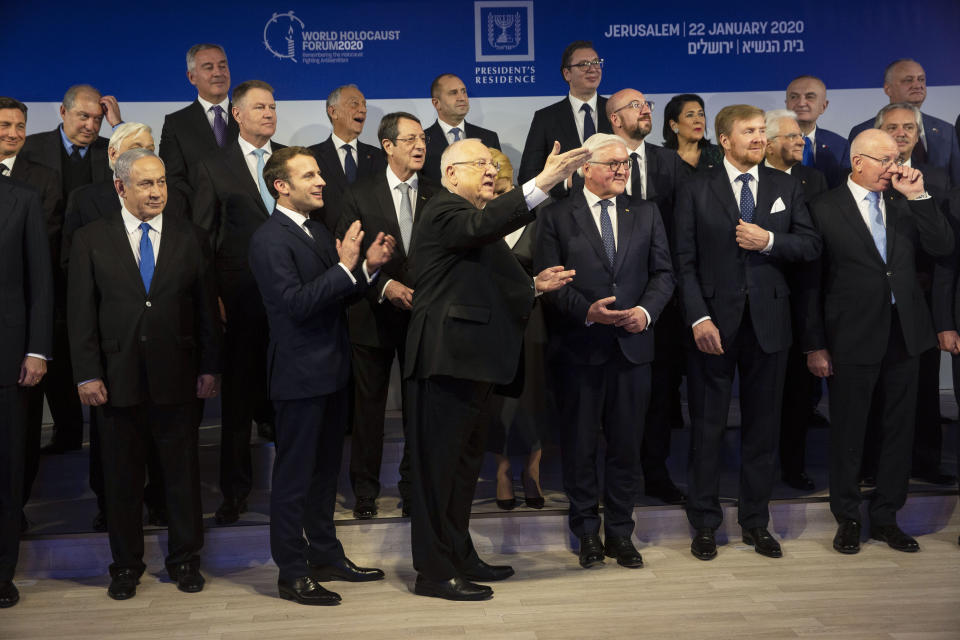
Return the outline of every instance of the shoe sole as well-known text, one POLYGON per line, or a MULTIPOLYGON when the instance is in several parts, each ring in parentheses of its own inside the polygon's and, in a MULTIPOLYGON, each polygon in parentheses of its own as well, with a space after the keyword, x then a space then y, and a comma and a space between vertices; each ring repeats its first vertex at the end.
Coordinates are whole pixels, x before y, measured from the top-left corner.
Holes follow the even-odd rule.
POLYGON ((744 544, 754 547, 755 552, 765 557, 774 558, 782 558, 782 550, 778 550, 774 552, 769 553, 762 551, 756 547, 755 542, 743 536, 742 540, 744 544))
POLYGON ((181 592, 188 593, 197 593, 202 591, 204 587, 204 584, 200 584, 199 586, 192 586, 184 587, 177 583, 177 587, 181 592))
POLYGON ((9 608, 15 606, 19 601, 19 596, 17 599, 12 601, 6 602, 0 602, 0 609, 5 608, 9 608))
POLYGON ((913 548, 902 548, 894 546, 885 536, 881 537, 880 536, 870 535, 871 539, 886 543, 890 548, 900 552, 913 553, 920 551, 919 546, 913 548))
POLYGON ((455 597, 426 588, 415 586, 414 593, 421 596, 440 598, 452 601, 479 601, 491 599, 493 595, 492 589, 489 593, 481 593, 474 595, 467 595, 455 597))
POLYGON ((501 577, 489 576, 481 576, 465 574, 460 575, 462 578, 470 582, 496 582, 505 580, 515 575, 515 571, 501 577))
POLYGON ((308 601, 305 601, 300 599, 294 595, 286 593, 281 591, 282 592, 278 592, 280 598, 286 600, 299 604, 309 606, 326 606, 339 605, 341 600, 308 601))
POLYGON ((119 601, 127 600, 133 598, 136 594, 135 590, 129 594, 117 594, 113 593, 108 590, 108 596, 112 599, 119 601))
POLYGON ((845 549, 834 543, 833 548, 838 552, 845 555, 852 555, 856 554, 860 552, 860 547, 853 549, 845 549))
POLYGON ((605 562, 601 559, 597 560, 587 562, 581 561, 579 563, 581 567, 587 569, 592 568, 598 566, 604 566, 605 562))
POLYGON ((696 552, 691 549, 691 554, 696 558, 700 560, 707 561, 711 560, 717 557, 717 551, 715 550, 710 553, 700 553, 696 552))

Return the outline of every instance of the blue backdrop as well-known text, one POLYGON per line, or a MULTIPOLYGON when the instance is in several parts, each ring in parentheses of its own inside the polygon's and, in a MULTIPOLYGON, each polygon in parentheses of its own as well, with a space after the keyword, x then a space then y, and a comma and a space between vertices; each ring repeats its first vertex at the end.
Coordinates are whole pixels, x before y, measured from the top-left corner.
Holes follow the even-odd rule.
POLYGON ((227 48, 234 84, 253 77, 269 81, 281 100, 321 100, 333 86, 356 82, 370 99, 422 98, 431 79, 442 71, 461 75, 474 97, 559 95, 567 91, 559 72, 559 57, 566 44, 575 39, 591 39, 605 62, 604 87, 638 86, 651 93, 782 90, 791 77, 808 72, 822 77, 831 90, 881 86, 883 68, 893 59, 912 56, 923 64, 932 85, 960 85, 960 1, 857 3, 817 0, 802 3, 738 4, 734 13, 720 3, 695 1, 676 3, 592 2, 565 0, 410 2, 359 0, 344 2, 194 2, 172 0, 147 8, 109 0, 92 5, 73 2, 10 3, 3 11, 5 61, 0 92, 28 101, 58 101, 69 84, 86 81, 124 101, 191 100, 196 95, 184 78, 186 48, 199 41, 213 41, 227 48))

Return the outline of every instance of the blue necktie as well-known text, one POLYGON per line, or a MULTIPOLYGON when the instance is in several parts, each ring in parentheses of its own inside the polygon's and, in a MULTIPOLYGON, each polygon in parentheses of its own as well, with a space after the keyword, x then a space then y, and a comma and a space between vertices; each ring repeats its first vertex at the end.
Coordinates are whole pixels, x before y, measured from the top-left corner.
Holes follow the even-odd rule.
POLYGON ((342 149, 346 152, 344 163, 344 172, 348 183, 352 184, 356 181, 357 175, 357 165, 353 157, 353 148, 348 144, 343 144, 342 149))
POLYGON ((454 142, 459 141, 461 138, 461 130, 457 127, 455 127, 450 129, 450 133, 454 136, 454 142))
POLYGON ((600 221, 601 237, 604 248, 611 266, 614 266, 616 251, 612 222, 609 214, 608 209, 611 204, 611 200, 601 200, 599 203, 601 208, 600 221))
POLYGON ((149 236, 149 232, 152 228, 146 221, 138 225, 141 230, 141 237, 139 246, 140 256, 140 273, 146 291, 149 292, 155 268, 155 262, 153 246, 149 236))
POLYGON ((870 231, 877 249, 885 264, 887 259, 886 252, 886 232, 881 211, 879 204, 880 192, 868 192, 866 198, 868 202, 869 221, 870 231))
POLYGON ((583 139, 585 142, 588 138, 596 133, 596 128, 592 116, 591 118, 592 109, 589 104, 584 103, 581 108, 584 113, 583 135, 583 139))
POLYGON ((745 173, 738 176, 737 180, 742 182, 742 186, 740 194, 740 202, 739 204, 741 216, 744 222, 753 223, 754 219, 755 205, 754 197, 749 187, 752 177, 749 173, 745 173))
POLYGON ((802 160, 802 165, 805 166, 810 167, 814 166, 813 144, 809 137, 805 136, 803 137, 804 145, 802 160))
POLYGON ((266 152, 264 149, 256 149, 252 152, 257 156, 257 165, 256 170, 261 197, 269 215, 274 211, 275 201, 268 190, 263 176, 263 172, 265 164, 264 156, 266 152))

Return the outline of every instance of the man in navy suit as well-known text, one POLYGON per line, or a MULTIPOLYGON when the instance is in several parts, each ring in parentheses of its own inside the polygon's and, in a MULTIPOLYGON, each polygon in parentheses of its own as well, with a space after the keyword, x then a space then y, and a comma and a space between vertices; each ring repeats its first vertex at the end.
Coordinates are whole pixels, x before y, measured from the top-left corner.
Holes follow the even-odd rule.
MULTIPOLYGON (((534 115, 525 143, 518 174, 519 182, 523 184, 537 176, 543 167, 546 159, 552 151, 555 141, 559 141, 561 153, 580 147, 584 140, 597 132, 612 133, 606 109, 606 98, 599 96, 597 91, 602 77, 603 62, 589 41, 574 41, 564 50, 561 60, 561 74, 570 87, 569 95, 558 102, 537 111, 534 115)), ((558 199, 564 195, 564 185, 557 185, 551 195, 558 199)))
MULTIPOLYGON (((960 184, 960 146, 954 126, 947 122, 923 112, 919 143, 915 147, 912 156, 915 165, 930 165, 947 169, 952 184, 960 184)), ((883 91, 889 98, 889 104, 905 102, 912 104, 920 109, 927 95, 927 80, 923 67, 913 59, 905 58, 893 62, 885 69, 883 91)), ((848 138, 849 143, 862 131, 875 127, 875 119, 871 118, 851 128, 848 138)))
POLYGON ((309 147, 316 157, 326 184, 324 191, 323 206, 312 213, 312 218, 321 220, 332 234, 336 230, 342 211, 340 204, 345 191, 360 178, 376 174, 386 166, 384 155, 377 147, 360 141, 367 113, 365 97, 354 84, 336 87, 327 97, 326 112, 333 129, 331 135, 324 141, 309 147))
POLYGON ((364 581, 383 579, 382 570, 358 567, 347 558, 334 530, 333 515, 345 427, 350 354, 346 320, 347 301, 361 294, 377 275, 378 269, 390 259, 395 245, 394 237, 378 233, 361 260, 363 233, 359 220, 350 225, 343 240, 335 240, 323 224, 308 217, 311 212, 322 206, 324 181, 312 151, 303 147, 291 147, 274 153, 264 168, 264 179, 277 203, 270 218, 254 233, 250 246, 250 266, 261 293, 271 329, 268 356, 268 384, 276 412, 276 446, 271 497, 271 552, 279 570, 279 597, 308 605, 339 604, 340 596, 321 587, 316 582, 329 580, 364 581))
POLYGON ((579 562, 585 568, 602 563, 604 555, 617 559, 619 565, 634 568, 642 566, 642 559, 632 542, 634 501, 638 491, 638 463, 651 384, 651 362, 654 356, 654 324, 673 294, 674 282, 668 244, 662 220, 655 204, 641 200, 632 202, 623 194, 630 172, 631 159, 621 138, 610 134, 594 134, 583 143, 593 157, 579 169, 584 181, 582 190, 546 208, 541 215, 535 254, 535 270, 560 263, 578 274, 570 285, 545 294, 549 361, 556 377, 560 415, 567 415, 562 436, 564 489, 570 501, 569 526, 580 541, 579 562), (597 476, 597 453, 601 430, 607 439, 603 494, 605 544, 601 542, 599 507, 601 493, 597 476))
POLYGON ((805 144, 801 166, 816 168, 826 176, 828 187, 833 188, 841 184, 846 173, 844 169, 849 167, 849 146, 847 140, 835 133, 817 126, 817 121, 829 105, 825 85, 821 79, 810 75, 802 75, 791 81, 786 90, 785 107, 795 113, 805 144))
POLYGON ((747 104, 722 108, 715 119, 715 131, 726 156, 720 168, 693 176, 679 187, 675 212, 676 223, 675 260, 680 297, 687 325, 691 327, 696 349, 691 351, 688 372, 689 405, 692 425, 687 516, 696 533, 691 546, 692 555, 704 561, 717 555, 715 532, 723 517, 718 493, 723 434, 726 425, 735 371, 740 372, 741 460, 738 520, 743 530, 743 540, 764 556, 781 557, 781 547, 767 529, 780 419, 780 409, 788 347, 792 341, 789 288, 783 268, 786 263, 812 260, 820 254, 820 239, 812 225, 799 182, 785 173, 760 166, 767 144, 763 111, 747 104))
POLYGON ((431 85, 431 101, 437 112, 437 121, 426 130, 427 139, 427 151, 423 174, 433 181, 439 183, 441 179, 440 161, 443 150, 450 144, 461 139, 470 138, 480 139, 489 148, 500 149, 499 137, 495 132, 464 121, 469 109, 469 100, 466 88, 461 79, 450 73, 445 73, 436 77, 431 85))

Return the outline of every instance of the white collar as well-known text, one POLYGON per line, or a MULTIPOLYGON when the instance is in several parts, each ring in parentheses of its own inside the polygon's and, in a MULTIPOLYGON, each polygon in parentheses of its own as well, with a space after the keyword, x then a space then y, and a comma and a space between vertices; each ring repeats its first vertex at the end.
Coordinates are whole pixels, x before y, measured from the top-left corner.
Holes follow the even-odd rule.
MULTIPOLYGON (((258 148, 241 137, 238 137, 239 144, 243 155, 246 156, 250 154, 258 148)), ((272 155, 272 148, 271 141, 268 140, 266 144, 262 147, 267 153, 272 155)))
POLYGON ((729 182, 732 184, 741 174, 746 173, 750 174, 754 180, 758 182, 759 171, 758 170, 758 165, 755 165, 745 172, 741 171, 730 163, 728 159, 724 156, 723 161, 723 165, 728 177, 729 182))
POLYGON ((568 98, 575 113, 579 113, 583 104, 589 104, 593 113, 597 113, 598 93, 595 92, 589 100, 585 101, 581 100, 570 94, 568 94, 568 98))
MULTIPOLYGON (((856 203, 858 204, 867 198, 868 193, 872 193, 869 190, 854 182, 850 176, 848 176, 847 185, 853 196, 856 203)), ((878 199, 882 202, 882 196, 878 199)))
POLYGON ((393 171, 389 164, 386 169, 386 176, 389 188, 392 192, 397 186, 403 182, 409 185, 411 189, 416 190, 418 189, 418 174, 414 173, 408 180, 404 181, 400 180, 393 171))
POLYGON ((212 103, 203 98, 198 95, 197 99, 203 108, 205 114, 214 106, 220 106, 223 110, 228 119, 232 116, 229 109, 229 96, 219 103, 212 103))
MULTIPOLYGON (((121 215, 123 223, 128 235, 136 231, 143 222, 128 211, 123 204, 121 211, 121 215)), ((147 221, 151 228, 158 233, 162 233, 162 213, 147 221)))
POLYGON ((335 134, 331 132, 331 138, 334 145, 335 149, 339 150, 342 149, 343 145, 350 145, 354 150, 356 152, 358 148, 357 142, 358 138, 354 138, 354 140, 350 142, 347 142, 341 139, 335 134))
POLYGON ((303 227, 308 218, 302 214, 286 207, 276 204, 275 208, 286 215, 299 226, 303 227))

